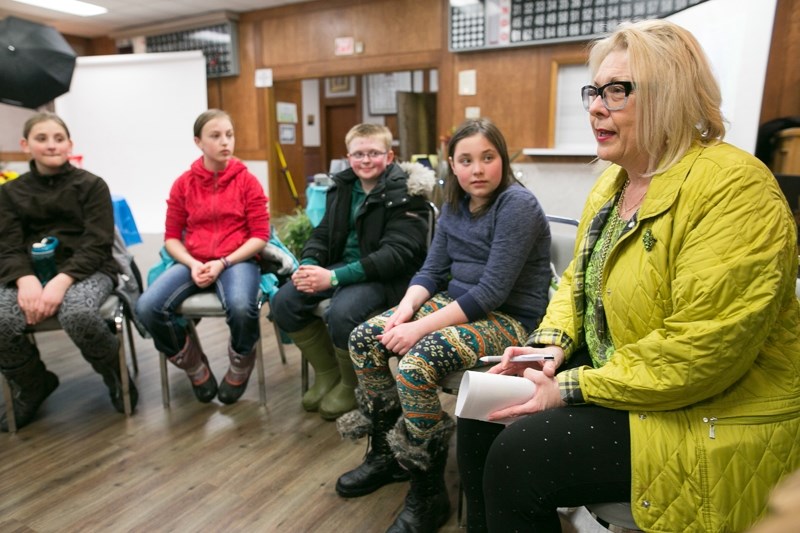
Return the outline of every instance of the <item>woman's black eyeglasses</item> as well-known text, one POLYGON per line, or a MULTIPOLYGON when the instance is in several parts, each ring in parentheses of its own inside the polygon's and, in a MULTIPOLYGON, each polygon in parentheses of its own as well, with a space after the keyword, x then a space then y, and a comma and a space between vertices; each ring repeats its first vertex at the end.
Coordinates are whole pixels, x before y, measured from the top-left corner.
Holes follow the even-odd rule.
POLYGON ((600 87, 596 87, 592 85, 587 85, 581 88, 581 96, 585 110, 589 111, 591 104, 597 96, 600 96, 602 102, 606 109, 610 111, 614 111, 623 109, 627 103, 628 97, 634 88, 633 82, 627 81, 613 81, 600 87))

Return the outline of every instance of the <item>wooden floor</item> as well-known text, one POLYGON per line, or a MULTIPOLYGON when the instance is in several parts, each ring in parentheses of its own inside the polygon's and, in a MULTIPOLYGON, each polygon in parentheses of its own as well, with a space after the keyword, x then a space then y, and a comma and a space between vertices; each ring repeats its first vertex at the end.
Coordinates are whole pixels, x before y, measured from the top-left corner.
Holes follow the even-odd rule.
MULTIPOLYGON (((295 346, 286 346, 288 364, 281 365, 271 324, 263 318, 262 329, 268 400, 266 409, 258 404, 258 384, 254 375, 245 396, 234 406, 196 402, 185 374, 170 366, 172 407, 162 408, 157 356, 151 342, 135 335, 140 371, 137 381, 140 393, 139 406, 131 419, 113 410, 99 375, 95 374, 63 332, 41 333, 37 338, 44 362, 61 379, 61 385, 45 403, 35 421, 14 435, 0 434, 0 532, 99 531, 190 531, 383 532, 401 509, 408 484, 393 484, 365 497, 347 500, 336 496, 334 486, 337 475, 360 464, 366 443, 341 440, 333 423, 322 421, 317 414, 303 412, 300 403, 300 356, 295 346)), ((206 319, 197 327, 218 379, 226 369, 227 328, 221 319, 206 319)), ((446 474, 454 514, 441 532, 458 532, 455 513, 458 478, 453 444, 446 474)), ((443 395, 444 406, 452 415, 455 398, 443 395)))

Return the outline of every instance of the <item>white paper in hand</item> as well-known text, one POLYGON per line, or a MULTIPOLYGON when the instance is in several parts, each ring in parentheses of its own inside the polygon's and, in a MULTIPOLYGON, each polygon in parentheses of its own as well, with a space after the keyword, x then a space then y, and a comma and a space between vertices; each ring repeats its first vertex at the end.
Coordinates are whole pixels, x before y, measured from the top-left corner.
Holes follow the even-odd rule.
MULTIPOLYGON (((489 414, 500 409, 524 403, 530 399, 535 394, 535 384, 529 380, 523 377, 468 371, 463 376, 459 388, 455 413, 457 417, 488 421, 489 414)), ((491 421, 508 424, 515 419, 509 419, 504 421, 491 421)))

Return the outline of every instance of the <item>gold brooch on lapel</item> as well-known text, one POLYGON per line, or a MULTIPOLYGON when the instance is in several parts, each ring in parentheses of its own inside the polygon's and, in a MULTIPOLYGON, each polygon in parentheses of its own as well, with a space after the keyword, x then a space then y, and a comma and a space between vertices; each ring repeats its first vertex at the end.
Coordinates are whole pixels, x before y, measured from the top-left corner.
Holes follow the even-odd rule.
POLYGON ((643 243, 646 251, 651 252, 656 242, 656 240, 652 233, 651 229, 648 228, 643 235, 643 243))

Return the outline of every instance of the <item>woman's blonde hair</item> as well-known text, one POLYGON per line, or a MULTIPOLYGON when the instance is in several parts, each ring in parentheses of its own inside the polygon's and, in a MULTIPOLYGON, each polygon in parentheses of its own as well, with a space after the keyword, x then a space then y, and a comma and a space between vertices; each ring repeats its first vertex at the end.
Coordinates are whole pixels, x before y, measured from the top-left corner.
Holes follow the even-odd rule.
POLYGON ((725 136, 725 128, 721 110, 721 93, 707 57, 695 37, 687 30, 671 22, 663 20, 647 20, 633 23, 623 23, 610 35, 593 43, 589 57, 589 67, 594 77, 605 57, 615 51, 626 51, 637 101, 636 118, 639 150, 649 155, 648 175, 663 172, 679 161, 693 143, 712 144, 725 136))

